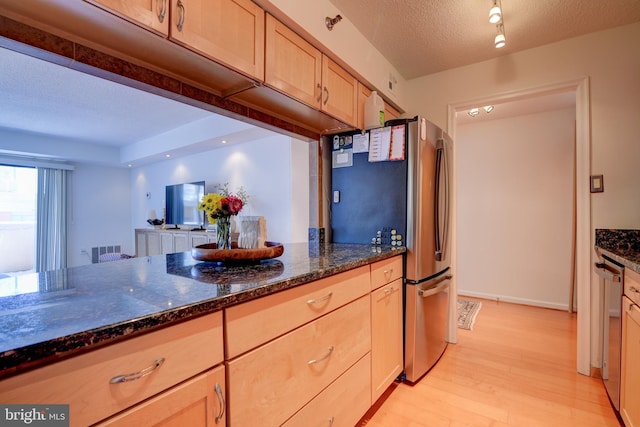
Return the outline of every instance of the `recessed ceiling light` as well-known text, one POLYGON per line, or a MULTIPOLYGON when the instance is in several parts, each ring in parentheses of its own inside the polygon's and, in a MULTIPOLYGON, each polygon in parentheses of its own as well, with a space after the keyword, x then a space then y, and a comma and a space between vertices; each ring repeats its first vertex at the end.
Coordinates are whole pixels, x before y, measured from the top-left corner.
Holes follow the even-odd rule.
POLYGON ((227 141, 226 140, 222 140, 221 143, 222 144, 227 144, 227 141))
POLYGON ((469 110, 468 113, 471 117, 474 117, 478 115, 479 113, 479 109, 477 108, 473 108, 469 110))
POLYGON ((170 154, 166 154, 165 156, 166 158, 170 158, 172 156, 170 154))

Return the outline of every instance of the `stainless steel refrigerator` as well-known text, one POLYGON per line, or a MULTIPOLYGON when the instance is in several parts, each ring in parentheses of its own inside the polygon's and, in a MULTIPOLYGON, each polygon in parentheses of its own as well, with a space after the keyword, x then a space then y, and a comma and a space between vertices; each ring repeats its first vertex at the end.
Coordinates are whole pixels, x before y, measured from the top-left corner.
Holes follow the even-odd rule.
POLYGON ((406 246, 404 299, 405 303, 405 334, 404 339, 405 369, 404 374, 407 381, 416 382, 436 363, 445 350, 449 302, 450 268, 450 207, 451 169, 450 164, 452 140, 441 128, 421 117, 410 119, 397 119, 386 122, 384 132, 372 129, 365 139, 360 132, 333 136, 332 170, 331 240, 336 243, 386 244, 406 246), (371 150, 381 150, 390 151, 373 157, 371 150), (378 140, 379 133, 383 133, 385 143, 380 144, 378 140), (364 150, 363 139, 368 140, 370 150, 364 150), (386 133, 391 133, 392 144, 388 144, 386 133), (403 146, 398 145, 401 137, 403 146))

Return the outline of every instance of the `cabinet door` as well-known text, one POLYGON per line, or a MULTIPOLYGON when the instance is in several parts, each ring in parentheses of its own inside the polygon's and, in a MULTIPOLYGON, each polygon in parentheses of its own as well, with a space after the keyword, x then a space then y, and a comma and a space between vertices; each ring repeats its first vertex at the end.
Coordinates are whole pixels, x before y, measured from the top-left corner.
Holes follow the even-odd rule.
POLYGON ((626 427, 640 427, 640 314, 640 307, 632 302, 629 298, 623 297, 623 324, 622 347, 621 392, 621 401, 620 412, 626 427))
POLYGON ((321 91, 322 53, 310 44, 272 16, 267 14, 266 21, 265 79, 266 84, 287 94, 310 106, 320 109, 321 91))
POLYGON ((322 102, 321 109, 331 115, 342 121, 355 127, 357 124, 357 99, 358 81, 345 70, 329 58, 324 55, 322 63, 322 102))
POLYGON ((189 240, 189 234, 185 232, 183 233, 173 233, 173 252, 181 252, 190 251, 191 248, 189 240))
POLYGON ((135 233, 136 257, 143 257, 148 255, 147 248, 147 236, 146 231, 142 230, 136 230, 135 233))
POLYGON ((204 55, 231 67, 245 74, 260 80, 264 80, 264 11, 250 0, 171 0, 172 24, 170 30, 170 38, 204 55))
POLYGON ((173 234, 169 232, 161 232, 160 235, 160 240, 161 254, 163 254, 174 253, 173 234))
POLYGON ((157 232, 147 232, 147 255, 151 256, 152 255, 158 255, 163 253, 162 250, 161 236, 165 233, 157 232))
POLYGON ((190 234, 190 248, 209 243, 209 237, 207 233, 205 232, 195 232, 190 234))
MULTIPOLYGON (((357 101, 357 122, 356 124, 358 129, 364 129, 364 113, 365 105, 366 101, 371 94, 371 90, 366 87, 362 83, 358 82, 357 101)), ((385 118, 386 121, 386 115, 385 118)))
POLYGON ((400 112, 390 105, 385 102, 384 105, 385 117, 385 121, 395 119, 400 117, 400 112))
POLYGON ((90 0, 94 3, 102 5, 131 20, 164 35, 168 35, 169 21, 169 0, 90 0))
POLYGON ((256 426, 258 419, 270 425, 280 425, 316 396, 339 376, 371 350, 370 312, 370 297, 367 295, 291 332, 229 362, 228 369, 229 389, 232 395, 229 401, 229 423, 235 427, 256 426))
POLYGON ((372 402, 376 401, 403 370, 403 333, 402 280, 399 279, 372 292, 371 304, 372 334, 372 402))
POLYGON ((136 427, 147 425, 162 427, 180 426, 201 427, 225 426, 225 373, 224 366, 220 366, 212 370, 175 387, 125 412, 98 425, 100 427, 123 427, 127 426, 136 427))

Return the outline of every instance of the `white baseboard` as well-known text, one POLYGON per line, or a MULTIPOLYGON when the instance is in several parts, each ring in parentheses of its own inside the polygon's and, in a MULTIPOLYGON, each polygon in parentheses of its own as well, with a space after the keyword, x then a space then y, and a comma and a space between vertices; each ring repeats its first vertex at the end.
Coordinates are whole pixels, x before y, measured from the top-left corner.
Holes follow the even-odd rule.
POLYGON ((562 304, 551 302, 534 300, 509 296, 476 292, 459 289, 458 292, 458 296, 467 296, 491 300, 507 302, 552 309, 568 311, 568 304, 562 304))

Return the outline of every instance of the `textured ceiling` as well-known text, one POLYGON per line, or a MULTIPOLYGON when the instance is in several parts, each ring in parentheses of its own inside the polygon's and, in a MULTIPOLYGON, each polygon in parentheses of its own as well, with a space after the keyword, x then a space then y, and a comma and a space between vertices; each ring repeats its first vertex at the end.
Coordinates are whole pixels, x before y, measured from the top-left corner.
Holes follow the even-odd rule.
POLYGON ((330 0, 341 12, 343 18, 348 19, 397 69, 406 80, 528 49, 601 30, 640 21, 640 0, 502 0, 505 33, 508 45, 498 50, 493 45, 496 27, 488 22, 488 13, 493 0, 330 0))
MULTIPOLYGON (((340 11, 345 20, 350 20, 393 65, 407 79, 466 65, 596 31, 640 21, 640 0, 502 0, 507 47, 495 50, 492 43, 497 29, 487 21, 492 0, 330 0, 340 11)), ((102 145, 117 147, 151 139, 168 131, 211 119, 214 115, 205 111, 0 48, 0 128, 44 134, 102 145)), ((238 122, 221 116, 213 121, 215 129, 210 136, 225 137, 225 129, 239 129, 238 122)), ((571 105, 576 100, 553 97, 545 100, 545 108, 571 105)), ((497 119, 512 106, 498 104, 492 115, 478 117, 472 120, 497 119)), ((199 144, 184 142, 181 152, 188 153, 210 147, 203 141, 199 144)), ((250 131, 246 136, 236 135, 238 141, 256 136, 250 131)), ((526 105, 520 104, 514 111, 525 111, 526 105)), ((461 115, 461 123, 468 119, 461 115)), ((0 154, 4 146, 0 140, 0 154)))

